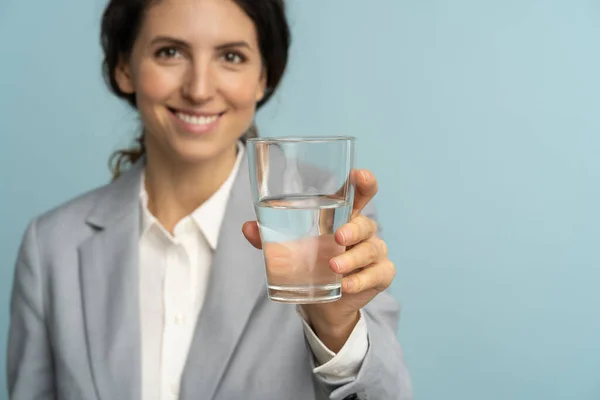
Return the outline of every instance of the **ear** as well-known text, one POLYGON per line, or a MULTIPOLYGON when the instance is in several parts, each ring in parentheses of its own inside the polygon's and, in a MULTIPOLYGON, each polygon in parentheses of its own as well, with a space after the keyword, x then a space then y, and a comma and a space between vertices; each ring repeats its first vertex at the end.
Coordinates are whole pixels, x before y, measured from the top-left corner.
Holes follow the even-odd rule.
POLYGON ((124 93, 128 94, 132 94, 135 92, 131 70, 129 63, 127 62, 121 57, 117 66, 115 70, 115 79, 118 86, 120 90, 124 93))
POLYGON ((261 74, 259 84, 257 89, 256 98, 256 102, 260 102, 264 97, 267 89, 266 87, 267 83, 267 73, 265 68, 263 68, 261 74))

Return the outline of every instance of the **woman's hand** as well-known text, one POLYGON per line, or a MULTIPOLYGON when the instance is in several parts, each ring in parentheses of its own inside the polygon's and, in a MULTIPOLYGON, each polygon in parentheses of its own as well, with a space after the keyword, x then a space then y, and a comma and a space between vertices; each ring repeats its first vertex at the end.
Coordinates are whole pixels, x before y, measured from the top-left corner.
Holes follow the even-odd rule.
MULTIPOLYGON (((363 209, 377 193, 378 187, 377 182, 373 174, 365 170, 357 170, 355 179, 356 189, 352 215, 350 221, 335 232, 335 240, 340 246, 344 246, 347 250, 329 261, 329 266, 334 272, 344 275, 342 283, 342 298, 335 302, 319 304, 310 304, 302 306, 308 322, 322 342, 332 351, 336 353, 343 347, 359 319, 359 311, 379 293, 389 287, 395 275, 395 267, 388 258, 386 243, 376 236, 377 226, 375 222, 361 214, 363 209)), ((257 248, 262 249, 257 223, 253 221, 245 223, 242 229, 245 236, 250 243, 257 248)))

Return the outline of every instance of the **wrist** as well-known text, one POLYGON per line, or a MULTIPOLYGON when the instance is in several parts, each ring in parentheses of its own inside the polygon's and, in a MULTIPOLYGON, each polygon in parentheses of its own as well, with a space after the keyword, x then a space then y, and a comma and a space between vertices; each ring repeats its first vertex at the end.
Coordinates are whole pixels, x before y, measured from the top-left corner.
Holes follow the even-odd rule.
POLYGON ((360 319, 360 314, 358 311, 342 318, 338 315, 333 321, 318 314, 309 312, 305 307, 302 314, 306 321, 323 344, 330 350, 335 353, 339 352, 346 342, 360 319))

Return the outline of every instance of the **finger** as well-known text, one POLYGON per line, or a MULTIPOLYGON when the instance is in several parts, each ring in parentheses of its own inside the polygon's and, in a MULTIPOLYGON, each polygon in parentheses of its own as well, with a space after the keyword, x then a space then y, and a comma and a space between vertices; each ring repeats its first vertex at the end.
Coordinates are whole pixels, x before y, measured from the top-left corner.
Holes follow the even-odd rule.
POLYGON ((377 233, 377 225, 375 221, 365 216, 359 215, 346 224, 341 227, 336 231, 335 236, 336 242, 341 245, 348 247, 369 239, 377 233))
POLYGON ((279 282, 284 282, 294 275, 291 273, 298 268, 298 263, 302 261, 294 256, 294 249, 289 247, 284 243, 265 242, 263 246, 263 252, 265 259, 267 275, 269 279, 275 279, 279 282))
POLYGON ((331 259, 341 254, 346 250, 344 246, 339 245, 334 238, 333 234, 319 236, 317 240, 317 255, 316 259, 317 265, 329 265, 331 259))
POLYGON ((377 293, 383 291, 389 287, 395 276, 395 269, 394 264, 389 260, 372 265, 359 272, 350 275, 343 278, 342 285, 342 291, 346 294, 355 294, 367 291, 368 290, 375 290, 377 293))
POLYGON ((242 231, 245 237, 250 243, 253 246, 258 249, 262 249, 262 243, 259 230, 258 225, 256 221, 249 221, 244 223, 242 227, 242 231))
POLYGON ((382 248, 380 239, 375 238, 372 240, 365 241, 353 247, 349 250, 338 256, 333 258, 330 262, 331 269, 340 274, 347 274, 376 262, 380 260, 382 248))
POLYGON ((378 184, 376 178, 370 171, 362 169, 356 172, 356 188, 354 197, 353 212, 353 216, 360 214, 363 209, 372 199, 376 194, 378 190, 378 184))

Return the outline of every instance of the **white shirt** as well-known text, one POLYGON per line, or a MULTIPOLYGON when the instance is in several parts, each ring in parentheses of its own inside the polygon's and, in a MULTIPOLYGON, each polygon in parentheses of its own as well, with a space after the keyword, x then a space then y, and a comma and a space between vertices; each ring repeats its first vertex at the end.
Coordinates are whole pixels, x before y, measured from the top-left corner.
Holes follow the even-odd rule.
MULTIPOLYGON (((172 236, 148 210, 148 198, 143 179, 140 194, 141 206, 140 265, 139 269, 142 365, 142 400, 173 400, 178 399, 181 378, 199 314, 203 304, 210 270, 230 192, 244 155, 245 148, 240 142, 236 163, 228 178, 214 194, 190 215, 181 220, 175 227, 172 236)), ((325 347, 302 317, 304 332, 318 365, 313 372, 329 379, 355 377, 367 352, 368 346, 367 328, 361 313, 361 318, 343 348, 337 355, 325 347)))

